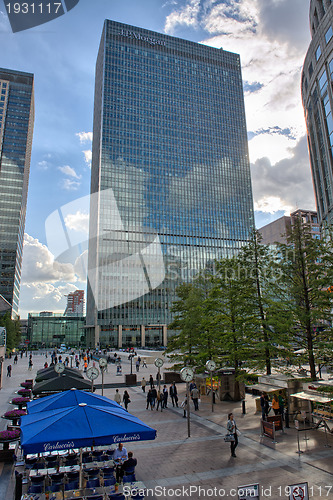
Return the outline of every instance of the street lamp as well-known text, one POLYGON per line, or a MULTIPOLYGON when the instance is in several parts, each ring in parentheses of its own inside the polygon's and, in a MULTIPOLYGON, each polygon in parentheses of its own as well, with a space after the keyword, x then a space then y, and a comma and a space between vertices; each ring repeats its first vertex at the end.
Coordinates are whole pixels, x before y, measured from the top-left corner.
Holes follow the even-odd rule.
POLYGON ((181 378, 185 383, 186 381, 186 391, 187 397, 186 395, 187 405, 187 409, 186 407, 187 413, 188 435, 189 438, 190 436, 190 409, 189 396, 190 398, 189 389, 189 382, 193 380, 194 373, 191 367, 185 367, 181 369, 180 374, 181 378))
POLYGON ((211 392, 212 408, 212 412, 214 412, 214 403, 213 384, 213 373, 216 369, 216 363, 212 360, 208 360, 206 363, 206 367, 209 372, 210 372, 211 380, 211 392))

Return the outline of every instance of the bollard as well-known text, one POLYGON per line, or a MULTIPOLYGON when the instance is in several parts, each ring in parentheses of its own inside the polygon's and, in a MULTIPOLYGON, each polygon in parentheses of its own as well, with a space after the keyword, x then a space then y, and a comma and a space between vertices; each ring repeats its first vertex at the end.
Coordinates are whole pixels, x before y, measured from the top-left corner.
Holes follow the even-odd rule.
POLYGON ((242 414, 246 414, 246 408, 245 404, 246 402, 244 398, 242 401, 242 414))

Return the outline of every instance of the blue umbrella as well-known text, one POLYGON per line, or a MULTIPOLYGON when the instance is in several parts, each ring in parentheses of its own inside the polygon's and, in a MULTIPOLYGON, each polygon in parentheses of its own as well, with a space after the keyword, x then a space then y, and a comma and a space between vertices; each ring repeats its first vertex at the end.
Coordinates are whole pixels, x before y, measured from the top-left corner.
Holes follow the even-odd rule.
POLYGON ((69 449, 105 445, 123 442, 131 442, 141 440, 153 440, 156 436, 156 431, 141 421, 136 417, 122 410, 105 406, 95 406, 81 403, 76 406, 30 414, 21 417, 21 446, 25 454, 48 452, 69 449))
POLYGON ((58 393, 29 402, 27 406, 27 410, 28 414, 32 414, 38 412, 53 410, 62 408, 75 406, 81 403, 86 403, 90 405, 101 406, 107 406, 116 408, 125 411, 118 403, 103 396, 89 392, 82 391, 75 389, 70 390, 58 393))

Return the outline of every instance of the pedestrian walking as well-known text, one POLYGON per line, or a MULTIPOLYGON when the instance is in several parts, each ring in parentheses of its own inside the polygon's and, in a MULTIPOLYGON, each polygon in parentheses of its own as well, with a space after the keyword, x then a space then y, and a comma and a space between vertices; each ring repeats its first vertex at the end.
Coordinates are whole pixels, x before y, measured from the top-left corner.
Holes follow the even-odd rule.
POLYGON ((29 359, 28 370, 31 371, 32 371, 33 364, 32 359, 32 358, 29 359))
POLYGON ((198 406, 199 396, 199 391, 195 385, 192 389, 191 394, 192 400, 194 404, 194 407, 195 411, 199 410, 199 404, 198 406))
POLYGON ((156 410, 157 412, 160 406, 161 408, 161 412, 163 408, 163 395, 158 389, 157 394, 157 398, 156 396, 157 403, 156 410))
POLYGON ((152 402, 154 408, 155 406, 155 405, 157 397, 157 391, 155 387, 153 386, 151 390, 152 392, 152 402))
POLYGON ((11 377, 12 367, 10 363, 7 367, 7 377, 11 377))
POLYGON ((114 401, 118 403, 119 404, 121 404, 121 396, 118 389, 117 388, 115 393, 114 400, 114 401))
POLYGON ((167 408, 168 394, 168 390, 166 385, 164 385, 163 390, 162 397, 163 395, 163 403, 162 407, 164 408, 167 408))
POLYGON ((141 387, 143 392, 145 393, 146 383, 146 381, 144 377, 143 376, 141 383, 141 387))
POLYGON ((146 358, 143 358, 142 364, 142 368, 145 368, 143 367, 147 368, 146 358))
POLYGON ((140 363, 138 359, 136 362, 136 371, 139 372, 140 367, 140 363))
POLYGON ((147 400, 146 398, 147 404, 146 409, 148 410, 150 405, 150 409, 153 410, 153 404, 152 389, 149 389, 147 395, 147 400))
POLYGON ((235 450, 238 445, 238 443, 237 426, 232 413, 229 413, 228 416, 227 428, 228 432, 234 436, 234 441, 231 441, 230 444, 231 456, 236 458, 235 450))
POLYGON ((161 380, 161 375, 159 371, 158 371, 156 375, 156 378, 157 386, 160 386, 161 380))
POLYGON ((16 353, 14 359, 14 364, 17 364, 18 361, 18 357, 16 353))
POLYGON ((150 387, 152 390, 154 386, 154 380, 151 374, 149 379, 150 387))
POLYGON ((178 406, 178 397, 177 388, 175 384, 175 382, 174 381, 170 387, 169 392, 173 406, 174 408, 175 404, 177 408, 178 406))
POLYGON ((128 410, 128 404, 131 402, 130 397, 127 391, 127 390, 124 391, 123 400, 124 406, 126 410, 127 412, 128 410))
POLYGON ((265 413, 265 420, 266 420, 270 410, 269 399, 267 394, 266 393, 264 397, 265 401, 265 405, 264 407, 265 413))

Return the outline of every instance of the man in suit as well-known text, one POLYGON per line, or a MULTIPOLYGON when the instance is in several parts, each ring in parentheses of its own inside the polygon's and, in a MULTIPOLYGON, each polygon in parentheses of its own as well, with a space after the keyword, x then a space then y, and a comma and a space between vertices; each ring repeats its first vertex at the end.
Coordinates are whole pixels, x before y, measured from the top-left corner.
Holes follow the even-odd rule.
POLYGON ((137 466, 137 459, 133 458, 133 452, 129 450, 128 455, 128 459, 120 466, 122 467, 117 468, 117 482, 119 482, 119 479, 123 477, 125 475, 134 475, 136 464, 137 466))
POLYGON ((175 382, 172 382, 174 383, 170 386, 169 392, 172 402, 174 408, 175 404, 178 408, 178 397, 177 388, 175 384, 175 382))

